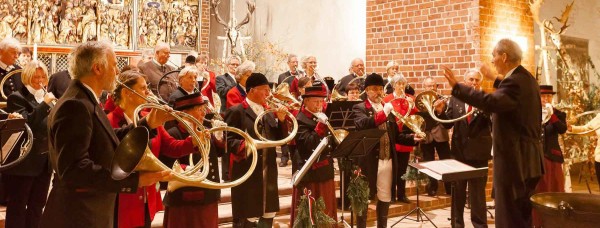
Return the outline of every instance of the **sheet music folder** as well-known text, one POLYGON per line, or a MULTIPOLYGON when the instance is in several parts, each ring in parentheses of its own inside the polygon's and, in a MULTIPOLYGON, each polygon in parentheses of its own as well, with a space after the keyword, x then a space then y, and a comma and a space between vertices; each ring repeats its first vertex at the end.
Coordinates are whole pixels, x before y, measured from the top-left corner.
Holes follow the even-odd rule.
POLYGON ((365 155, 375 147, 379 142, 382 135, 387 131, 374 128, 374 129, 363 130, 359 131, 349 132, 348 136, 340 143, 332 153, 331 156, 335 158, 341 158, 346 157, 350 158, 355 157, 360 157, 365 155))
POLYGON ((334 129, 338 129, 353 130, 355 126, 353 118, 354 118, 352 109, 354 105, 363 102, 361 101, 335 101, 328 104, 327 109, 325 113, 328 118, 330 123, 334 129))
POLYGON ((8 160, 12 160, 9 158, 15 146, 19 142, 23 140, 21 136, 22 136, 24 130, 24 126, 27 120, 24 119, 7 119, 3 120, 0 120, 0 144, 1 150, 0 163, 3 164, 8 160))
POLYGON ((427 162, 413 163, 409 165, 417 169, 421 172, 435 179, 440 180, 444 182, 450 182, 463 180, 484 177, 487 175, 488 167, 480 168, 475 168, 453 159, 446 159, 442 160, 432 161, 427 162))

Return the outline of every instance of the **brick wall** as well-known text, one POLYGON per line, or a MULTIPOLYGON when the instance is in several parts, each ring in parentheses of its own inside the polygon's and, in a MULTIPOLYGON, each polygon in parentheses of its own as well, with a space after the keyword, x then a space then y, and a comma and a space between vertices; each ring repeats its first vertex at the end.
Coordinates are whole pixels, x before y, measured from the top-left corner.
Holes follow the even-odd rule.
POLYGON ((200 24, 201 22, 200 31, 200 50, 197 51, 201 54, 208 54, 209 48, 210 23, 210 9, 209 0, 202 0, 201 3, 201 9, 200 24))
MULTIPOLYGON (((480 62, 490 62, 493 48, 495 44, 499 39, 507 37, 517 37, 518 41, 527 46, 524 55, 523 66, 534 72, 533 23, 527 2, 522 0, 404 0, 367 0, 366 63, 367 72, 375 72, 384 73, 387 62, 391 60, 397 61, 400 65, 400 70, 408 79, 409 83, 415 87, 417 93, 423 91, 422 79, 427 76, 433 76, 442 92, 449 93, 449 88, 445 79, 441 73, 440 66, 444 65, 453 68, 460 81, 463 75, 470 68, 477 67, 480 62)), ((492 172, 489 173, 487 193, 489 198, 491 191, 492 172)), ((491 90, 491 82, 487 82, 483 84, 487 90, 491 90)))
POLYGON ((410 84, 416 87, 417 92, 422 91, 422 79, 427 76, 432 76, 438 81, 439 87, 444 93, 448 93, 449 89, 440 69, 440 65, 445 65, 454 69, 457 76, 462 80, 462 76, 469 68, 476 67, 480 61, 489 62, 491 58, 491 51, 500 34, 508 36, 521 36, 527 43, 529 47, 526 53, 524 64, 529 70, 533 70, 533 23, 526 1, 518 0, 482 0, 478 1, 468 0, 367 0, 367 14, 366 67, 368 72, 375 72, 384 73, 387 62, 391 60, 397 61, 400 65, 400 70, 408 79, 410 84))

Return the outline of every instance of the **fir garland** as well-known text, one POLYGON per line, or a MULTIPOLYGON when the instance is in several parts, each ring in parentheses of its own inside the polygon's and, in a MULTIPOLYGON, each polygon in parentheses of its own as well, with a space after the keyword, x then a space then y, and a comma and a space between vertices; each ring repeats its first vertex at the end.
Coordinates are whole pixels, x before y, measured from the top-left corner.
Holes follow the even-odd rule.
POLYGON ((315 203, 315 199, 311 196, 311 192, 305 188, 304 190, 304 194, 301 198, 300 202, 298 206, 298 213, 293 225, 294 228, 326 227, 330 227, 335 224, 335 220, 330 217, 324 212, 326 207, 323 197, 319 197, 315 203))
MULTIPOLYGON (((401 177, 403 180, 410 181, 417 181, 417 186, 421 183, 425 183, 426 184, 429 180, 428 176, 426 174, 418 172, 419 171, 415 168, 409 165, 407 168, 407 172, 401 177)), ((412 161, 409 162, 411 163, 416 163, 418 162, 417 158, 422 156, 422 152, 420 146, 417 146, 414 151, 414 155, 412 161)))
POLYGON ((361 174, 361 170, 356 166, 352 176, 352 178, 348 186, 347 193, 351 203, 351 207, 354 213, 360 216, 364 213, 366 213, 369 200, 369 188, 368 183, 365 176, 361 174))

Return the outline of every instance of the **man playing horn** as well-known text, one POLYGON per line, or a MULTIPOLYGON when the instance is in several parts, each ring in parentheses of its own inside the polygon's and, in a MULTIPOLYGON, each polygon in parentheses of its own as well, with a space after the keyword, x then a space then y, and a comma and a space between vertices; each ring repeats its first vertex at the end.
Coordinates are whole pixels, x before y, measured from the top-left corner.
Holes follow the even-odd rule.
MULTIPOLYGON (((232 188, 231 193, 232 210, 234 221, 237 220, 234 227, 254 227, 257 217, 260 227, 272 227, 274 216, 279 210, 279 203, 277 178, 278 174, 276 160, 276 153, 275 146, 258 150, 258 162, 249 179, 237 186, 232 188)), ((259 139, 254 130, 254 123, 259 114, 265 111, 266 100, 270 95, 270 89, 268 79, 262 74, 253 74, 247 79, 246 86, 247 97, 243 102, 228 109, 225 115, 225 121, 228 126, 234 127, 246 132, 254 139, 259 139)), ((251 159, 246 157, 245 142, 236 134, 228 134, 227 144, 231 162, 230 173, 230 179, 237 179, 246 173, 251 164, 251 159)), ((286 108, 279 108, 274 116, 268 113, 259 123, 258 129, 267 139, 280 139, 287 135, 287 125, 285 120, 286 108)))
MULTIPOLYGON (((364 102, 357 104, 353 106, 353 112, 355 116, 354 122, 357 130, 363 130, 377 128, 387 132, 382 136, 378 145, 371 151, 367 152, 367 155, 359 159, 359 166, 368 179, 371 199, 376 195, 378 200, 376 210, 378 227, 387 227, 387 217, 390 204, 394 192, 393 183, 396 178, 393 171, 396 165, 394 152, 396 143, 400 143, 406 145, 414 145, 422 139, 404 126, 401 132, 392 113, 393 107, 391 103, 384 104, 383 101, 384 90, 383 77, 377 74, 371 74, 365 78, 365 86, 367 98, 364 102)), ((357 217, 357 227, 366 227, 367 212, 362 215, 357 217)))
MULTIPOLYGON (((11 37, 7 37, 0 41, 0 78, 2 78, 10 72, 14 70, 22 69, 16 64, 16 60, 18 59, 21 48, 19 41, 11 37)), ((21 79, 21 73, 17 73, 10 77, 4 84, 4 88, 0 88, 3 89, 4 94, 7 96, 16 91, 20 91, 23 86, 21 79)))
MULTIPOLYGON (((365 73, 364 63, 362 59, 358 58, 355 59, 351 61, 350 69, 351 73, 341 78, 337 87, 338 92, 343 93, 342 95, 345 95, 346 86, 354 79, 358 77, 363 77, 365 73)), ((362 86, 363 82, 358 82, 359 87, 362 86)), ((357 80, 360 81, 362 80, 357 80)))
MULTIPOLYGON (((115 78, 117 71, 117 60, 112 45, 107 42, 86 42, 76 47, 72 52, 69 66, 70 72, 74 79, 65 93, 51 111, 48 120, 49 157, 51 165, 55 173, 53 187, 50 193, 42 218, 41 227, 96 227, 100 228, 113 227, 116 197, 119 192, 135 192, 139 186, 149 186, 154 184, 158 181, 168 181, 171 177, 170 171, 133 173, 124 179, 118 181, 111 178, 111 163, 120 138, 124 137, 127 132, 133 128, 132 123, 126 127, 113 130, 104 112, 100 106, 99 97, 103 90, 113 90, 115 86, 115 78)), ((153 110, 139 124, 153 130, 170 119, 168 113, 153 110)))

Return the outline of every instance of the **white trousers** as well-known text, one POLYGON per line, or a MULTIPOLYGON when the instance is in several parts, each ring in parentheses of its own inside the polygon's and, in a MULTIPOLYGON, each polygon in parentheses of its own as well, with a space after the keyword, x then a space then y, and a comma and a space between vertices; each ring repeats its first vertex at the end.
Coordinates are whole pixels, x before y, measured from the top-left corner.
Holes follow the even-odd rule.
POLYGON ((393 164, 392 159, 382 160, 378 160, 377 181, 376 185, 377 187, 377 197, 380 201, 385 202, 390 202, 391 200, 392 181, 393 175, 393 164))

